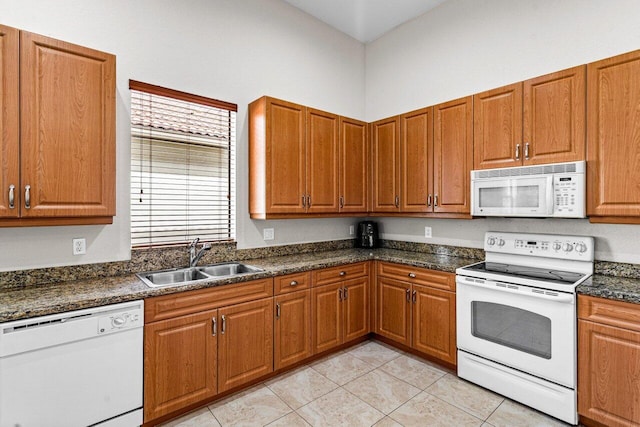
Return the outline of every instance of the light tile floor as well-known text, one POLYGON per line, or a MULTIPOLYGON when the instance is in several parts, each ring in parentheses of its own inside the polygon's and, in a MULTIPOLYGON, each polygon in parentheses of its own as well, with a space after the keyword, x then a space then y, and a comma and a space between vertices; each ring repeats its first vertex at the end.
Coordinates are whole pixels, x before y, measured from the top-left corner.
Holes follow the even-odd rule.
POLYGON ((376 341, 368 341, 269 380, 165 424, 164 427, 276 426, 354 427, 469 426, 489 427, 566 426, 566 424, 456 377, 454 373, 376 341))

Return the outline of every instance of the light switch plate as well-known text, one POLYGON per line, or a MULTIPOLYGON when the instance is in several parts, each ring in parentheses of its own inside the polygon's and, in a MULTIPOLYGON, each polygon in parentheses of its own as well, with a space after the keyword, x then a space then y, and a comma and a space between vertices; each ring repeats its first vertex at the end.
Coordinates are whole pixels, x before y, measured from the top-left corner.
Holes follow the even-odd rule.
POLYGON ((265 241, 268 240, 274 240, 274 229, 272 228, 267 228, 263 229, 263 238, 265 241))

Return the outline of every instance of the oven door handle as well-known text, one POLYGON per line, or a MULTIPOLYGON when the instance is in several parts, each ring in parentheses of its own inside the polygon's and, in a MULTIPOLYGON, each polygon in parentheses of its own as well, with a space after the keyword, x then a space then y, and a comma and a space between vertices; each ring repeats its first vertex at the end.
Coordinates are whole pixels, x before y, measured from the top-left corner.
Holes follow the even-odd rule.
POLYGON ((465 278, 457 278, 457 284, 466 285, 472 287, 479 287, 495 291, 515 294, 562 303, 575 304, 575 295, 554 291, 546 291, 541 289, 524 287, 530 291, 525 291, 521 289, 522 285, 514 285, 502 282, 479 279, 472 279, 466 282, 465 278), (553 292, 555 295, 546 294, 545 292, 553 292), (518 287, 516 289, 507 287, 512 286, 518 287), (533 289, 540 291, 535 293, 533 289))

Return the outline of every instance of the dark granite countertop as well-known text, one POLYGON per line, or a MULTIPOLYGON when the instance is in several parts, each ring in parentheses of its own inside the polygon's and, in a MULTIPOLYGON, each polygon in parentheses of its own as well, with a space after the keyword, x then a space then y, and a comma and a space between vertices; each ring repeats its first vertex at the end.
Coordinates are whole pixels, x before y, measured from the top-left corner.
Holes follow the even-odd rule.
POLYGON ((633 303, 640 304, 640 279, 636 278, 630 278, 604 275, 600 274, 595 274, 577 287, 578 294, 604 298, 609 299, 633 303))
POLYGON ((476 262, 477 259, 390 249, 343 249, 340 250, 244 260, 243 262, 263 268, 264 272, 248 274, 230 279, 215 279, 183 285, 155 288, 149 288, 133 274, 62 282, 53 284, 32 285, 18 288, 0 290, 0 322, 4 322, 86 308, 211 287, 227 284, 358 262, 374 259, 410 265, 448 272, 455 272, 456 268, 476 262))

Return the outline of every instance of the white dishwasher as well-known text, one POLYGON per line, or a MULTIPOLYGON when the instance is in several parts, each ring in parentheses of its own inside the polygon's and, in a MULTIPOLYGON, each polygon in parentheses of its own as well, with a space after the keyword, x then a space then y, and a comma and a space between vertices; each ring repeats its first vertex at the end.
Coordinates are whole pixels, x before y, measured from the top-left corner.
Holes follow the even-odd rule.
POLYGON ((0 324, 0 427, 72 427, 76 426, 125 427, 140 426, 143 420, 143 301, 136 301, 16 321, 0 324))

